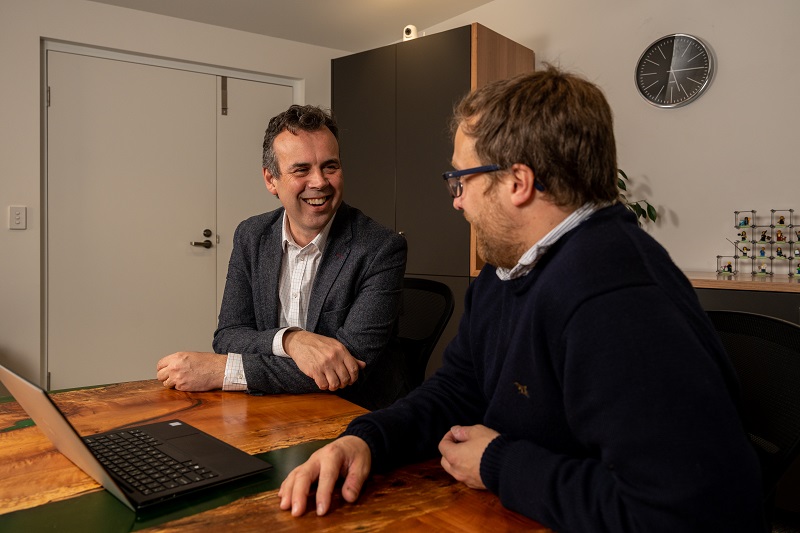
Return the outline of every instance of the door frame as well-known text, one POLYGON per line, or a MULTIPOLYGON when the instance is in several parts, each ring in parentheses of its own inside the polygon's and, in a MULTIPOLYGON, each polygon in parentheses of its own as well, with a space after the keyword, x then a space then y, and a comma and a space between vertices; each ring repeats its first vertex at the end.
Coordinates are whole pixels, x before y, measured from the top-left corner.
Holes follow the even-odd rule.
POLYGON ((40 179, 41 244, 40 257, 41 314, 40 318, 41 344, 39 384, 46 390, 50 390, 49 367, 48 325, 49 308, 48 205, 48 124, 49 86, 47 62, 47 52, 54 51, 173 69, 205 74, 287 86, 292 89, 292 103, 301 105, 305 103, 305 79, 235 69, 227 67, 142 54, 133 52, 99 47, 83 44, 42 38, 40 49, 40 159, 41 174, 40 179))

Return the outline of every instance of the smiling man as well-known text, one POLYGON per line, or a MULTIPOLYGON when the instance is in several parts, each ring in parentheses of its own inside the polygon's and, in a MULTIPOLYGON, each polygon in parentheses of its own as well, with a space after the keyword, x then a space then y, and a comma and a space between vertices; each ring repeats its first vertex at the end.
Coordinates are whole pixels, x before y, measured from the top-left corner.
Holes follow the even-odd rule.
POLYGON ((244 220, 236 230, 214 345, 216 353, 178 352, 162 358, 157 365, 157 377, 165 386, 183 390, 246 390, 256 393, 301 393, 331 391, 370 409, 389 404, 409 391, 402 359, 394 334, 401 296, 407 248, 403 237, 380 225, 343 201, 343 176, 338 143, 338 128, 332 116, 316 106, 294 106, 270 120, 263 143, 263 175, 267 189, 279 198, 283 208, 244 220))

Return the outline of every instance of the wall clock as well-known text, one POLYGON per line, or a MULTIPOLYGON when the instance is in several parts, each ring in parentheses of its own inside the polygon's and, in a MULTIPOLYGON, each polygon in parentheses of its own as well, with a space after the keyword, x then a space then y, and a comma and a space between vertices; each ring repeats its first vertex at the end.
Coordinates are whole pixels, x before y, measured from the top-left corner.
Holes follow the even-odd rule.
POLYGON ((714 74, 715 62, 711 49, 700 39, 690 35, 677 33, 662 37, 647 47, 637 62, 635 73, 635 81, 639 93, 649 103, 660 108, 672 108, 684 106, 697 99, 708 87, 714 74))

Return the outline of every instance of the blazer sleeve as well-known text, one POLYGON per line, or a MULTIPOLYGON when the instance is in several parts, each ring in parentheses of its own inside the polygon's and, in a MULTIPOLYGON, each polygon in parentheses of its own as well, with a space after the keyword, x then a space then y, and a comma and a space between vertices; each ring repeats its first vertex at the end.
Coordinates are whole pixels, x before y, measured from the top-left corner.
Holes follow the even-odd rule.
POLYGON ((255 297, 257 290, 254 286, 257 282, 269 284, 272 279, 276 296, 280 264, 280 259, 268 261, 259 257, 259 247, 264 230, 264 225, 257 222, 258 218, 254 217, 243 222, 237 228, 234 235, 233 248, 229 264, 223 298, 218 319, 218 327, 214 334, 213 347, 216 353, 261 353, 272 355, 272 341, 278 330, 277 309, 266 309, 262 306, 256 306, 255 297))

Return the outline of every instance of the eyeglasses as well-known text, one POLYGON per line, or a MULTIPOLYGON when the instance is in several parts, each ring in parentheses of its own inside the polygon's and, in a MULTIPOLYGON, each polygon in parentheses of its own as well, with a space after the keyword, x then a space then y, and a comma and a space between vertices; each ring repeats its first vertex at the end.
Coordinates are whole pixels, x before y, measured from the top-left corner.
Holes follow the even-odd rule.
MULTIPOLYGON (((449 192, 454 199, 460 197, 463 191, 463 185, 461 178, 465 176, 495 171, 502 170, 501 166, 495 164, 487 165, 459 170, 444 172, 442 176, 446 183, 449 192)), ((545 190, 544 186, 537 180, 534 183, 535 189, 541 192, 545 190)))
POLYGON ((492 164, 482 166, 446 172, 442 175, 449 192, 454 199, 462 195, 463 188, 461 178, 465 176, 470 175, 494 171, 501 170, 499 165, 492 164))

